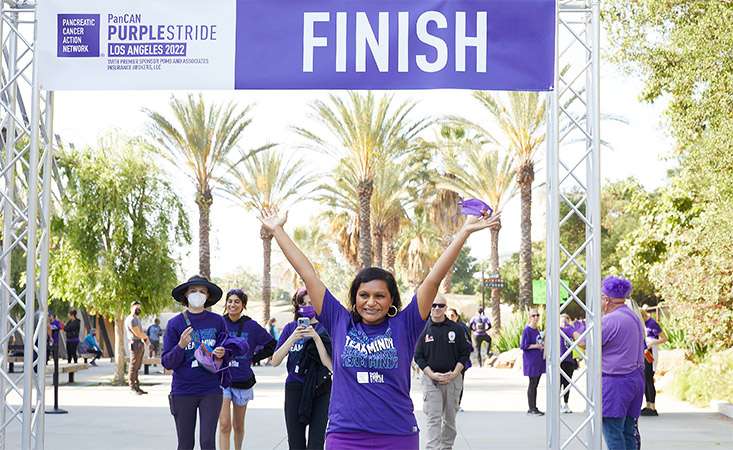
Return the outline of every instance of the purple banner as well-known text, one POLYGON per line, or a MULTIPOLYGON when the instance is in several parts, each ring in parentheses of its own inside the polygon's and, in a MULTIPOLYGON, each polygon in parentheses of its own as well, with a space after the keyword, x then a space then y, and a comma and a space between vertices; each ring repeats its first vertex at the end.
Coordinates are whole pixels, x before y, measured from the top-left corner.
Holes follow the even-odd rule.
POLYGON ((276 0, 237 0, 235 89, 421 89, 444 88, 541 91, 552 90, 554 77, 555 0, 276 0))

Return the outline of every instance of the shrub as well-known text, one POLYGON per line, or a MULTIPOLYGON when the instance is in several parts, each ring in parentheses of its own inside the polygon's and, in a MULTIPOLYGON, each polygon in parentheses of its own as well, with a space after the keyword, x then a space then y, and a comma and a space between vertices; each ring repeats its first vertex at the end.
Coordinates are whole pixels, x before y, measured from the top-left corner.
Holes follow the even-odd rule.
POLYGON ((519 348, 521 335, 528 321, 528 312, 522 309, 516 312, 510 321, 502 324, 502 328, 498 336, 494 340, 494 348, 496 352, 501 353, 515 348, 519 348))
POLYGON ((696 365, 690 363, 677 370, 674 377, 673 388, 673 393, 681 399, 702 406, 707 406, 711 400, 721 400, 733 403, 733 348, 725 351, 711 354, 701 363, 696 365))

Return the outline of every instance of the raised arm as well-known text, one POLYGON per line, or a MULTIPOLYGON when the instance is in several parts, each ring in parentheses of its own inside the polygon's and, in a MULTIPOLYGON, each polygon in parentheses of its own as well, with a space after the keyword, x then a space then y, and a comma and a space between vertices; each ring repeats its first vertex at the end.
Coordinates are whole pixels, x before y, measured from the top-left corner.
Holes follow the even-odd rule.
POLYGON ((311 302, 315 309, 317 314, 321 313, 326 287, 319 277, 310 261, 285 231, 283 227, 287 219, 287 213, 280 215, 275 211, 270 210, 265 212, 260 219, 266 230, 272 233, 283 253, 291 265, 303 280, 306 286, 311 302))
POLYGON ((418 305, 421 317, 425 319, 429 316, 432 303, 438 292, 441 283, 457 259, 460 252, 466 241, 471 234, 484 228, 500 226, 500 220, 499 213, 489 218, 485 217, 480 218, 473 216, 469 216, 461 229, 456 235, 451 243, 443 252, 425 279, 420 285, 417 290, 418 305))

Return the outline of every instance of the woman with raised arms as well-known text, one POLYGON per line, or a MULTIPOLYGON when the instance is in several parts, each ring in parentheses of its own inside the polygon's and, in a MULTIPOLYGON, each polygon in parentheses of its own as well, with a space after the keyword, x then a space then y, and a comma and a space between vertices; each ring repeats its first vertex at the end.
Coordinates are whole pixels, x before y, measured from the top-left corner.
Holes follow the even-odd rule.
POLYGON ((267 211, 261 219, 265 228, 272 233, 287 259, 303 280, 319 321, 325 328, 332 340, 333 376, 326 443, 326 450, 378 449, 387 450, 417 450, 419 446, 419 433, 410 396, 410 368, 417 339, 424 327, 440 285, 470 234, 485 228, 499 226, 499 216, 469 217, 452 242, 439 258, 407 306, 403 309, 395 278, 390 272, 374 267, 361 270, 350 285, 348 310, 335 298, 320 279, 311 263, 283 229, 288 214, 281 215, 274 211, 267 211))

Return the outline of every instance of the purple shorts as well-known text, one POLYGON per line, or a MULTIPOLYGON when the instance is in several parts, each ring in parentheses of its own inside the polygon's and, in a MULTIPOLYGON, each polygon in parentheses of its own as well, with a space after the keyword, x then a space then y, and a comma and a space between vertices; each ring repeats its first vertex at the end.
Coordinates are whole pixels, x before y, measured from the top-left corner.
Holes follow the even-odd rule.
POLYGON ((642 368, 631 373, 622 375, 616 375, 602 374, 602 417, 617 418, 628 417, 639 418, 644 392, 644 373, 642 368))
POLYGON ((407 435, 390 435, 365 432, 355 432, 351 433, 339 432, 331 432, 326 435, 325 450, 419 450, 419 433, 407 435))

